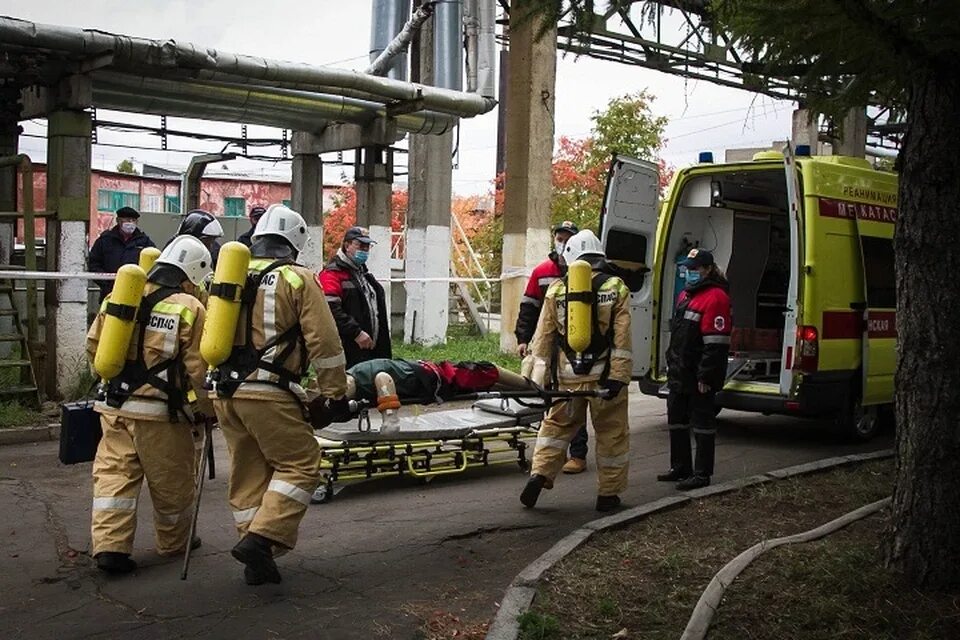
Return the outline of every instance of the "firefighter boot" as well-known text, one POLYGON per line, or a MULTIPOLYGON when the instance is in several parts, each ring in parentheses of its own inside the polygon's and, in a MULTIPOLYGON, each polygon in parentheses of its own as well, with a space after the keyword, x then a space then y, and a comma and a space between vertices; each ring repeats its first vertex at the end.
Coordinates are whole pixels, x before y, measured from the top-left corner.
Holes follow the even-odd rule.
POLYGON ((675 482, 685 480, 691 476, 692 456, 689 429, 686 425, 670 425, 670 449, 671 467, 668 472, 657 476, 657 481, 668 482, 675 482))
POLYGON ((586 460, 576 457, 571 457, 564 465, 561 471, 565 474, 578 474, 584 472, 586 469, 586 460))
POLYGON ((136 562, 130 558, 130 554, 115 552, 101 552, 95 556, 96 562, 99 569, 107 573, 114 574, 125 574, 130 573, 136 570, 137 566, 136 562))
POLYGON ((615 510, 621 506, 621 500, 618 495, 606 496, 598 494, 596 502, 596 511, 601 512, 607 512, 615 510))
POLYGON ((530 508, 535 506, 539 496, 546 483, 546 478, 540 474, 535 474, 530 477, 523 490, 520 497, 520 501, 525 507, 530 508))
POLYGON ((254 533, 247 533, 234 547, 231 552, 232 556, 245 565, 244 575, 247 585, 259 585, 267 582, 280 583, 282 579, 274 560, 271 548, 273 544, 269 539, 254 533))

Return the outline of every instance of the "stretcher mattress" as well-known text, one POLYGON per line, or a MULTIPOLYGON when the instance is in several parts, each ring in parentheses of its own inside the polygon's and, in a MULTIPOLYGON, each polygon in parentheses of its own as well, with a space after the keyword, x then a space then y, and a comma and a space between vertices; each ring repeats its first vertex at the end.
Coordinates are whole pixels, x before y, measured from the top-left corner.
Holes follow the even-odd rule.
MULTIPOLYGON (((542 406, 525 407, 512 400, 480 400, 469 408, 430 412, 417 415, 412 413, 411 407, 403 407, 400 411, 398 430, 386 433, 381 432, 382 420, 379 411, 369 411, 370 430, 359 431, 357 420, 331 425, 317 432, 318 440, 323 445, 332 445, 342 443, 408 441, 431 439, 452 439, 465 437, 477 430, 500 429, 530 425, 542 419, 544 410, 542 406)), ((363 428, 367 426, 364 421, 363 428)))

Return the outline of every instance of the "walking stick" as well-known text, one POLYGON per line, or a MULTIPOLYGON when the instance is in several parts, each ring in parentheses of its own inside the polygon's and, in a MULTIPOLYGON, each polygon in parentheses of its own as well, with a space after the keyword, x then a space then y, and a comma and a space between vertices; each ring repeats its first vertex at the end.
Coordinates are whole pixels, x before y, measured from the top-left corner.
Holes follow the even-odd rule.
POLYGON ((196 530, 201 498, 208 457, 212 457, 207 455, 208 445, 211 441, 210 433, 211 431, 211 425, 209 421, 205 419, 203 421, 203 436, 201 449, 203 453, 200 460, 200 464, 195 482, 196 493, 195 502, 186 545, 183 564, 181 574, 181 580, 186 580, 188 574, 194 537, 196 530))

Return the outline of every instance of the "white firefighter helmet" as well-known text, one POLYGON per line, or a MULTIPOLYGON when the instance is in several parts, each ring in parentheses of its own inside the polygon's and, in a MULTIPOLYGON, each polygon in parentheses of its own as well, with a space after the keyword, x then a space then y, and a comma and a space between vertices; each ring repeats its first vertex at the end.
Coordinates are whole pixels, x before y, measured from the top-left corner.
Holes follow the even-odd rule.
POLYGON ((586 229, 575 234, 567 240, 562 257, 567 265, 571 264, 575 261, 587 255, 604 256, 604 251, 601 242, 597 237, 592 230, 586 229))
POLYGON ((262 236, 277 236, 286 239, 298 254, 302 252, 309 238, 305 221, 299 213, 282 204, 275 204, 270 206, 258 221, 252 236, 253 241, 262 236))
POLYGON ((212 270, 212 262, 210 252, 200 240, 190 235, 181 235, 174 238, 164 249, 156 261, 154 265, 165 264, 174 266, 180 269, 193 284, 199 284, 212 270))

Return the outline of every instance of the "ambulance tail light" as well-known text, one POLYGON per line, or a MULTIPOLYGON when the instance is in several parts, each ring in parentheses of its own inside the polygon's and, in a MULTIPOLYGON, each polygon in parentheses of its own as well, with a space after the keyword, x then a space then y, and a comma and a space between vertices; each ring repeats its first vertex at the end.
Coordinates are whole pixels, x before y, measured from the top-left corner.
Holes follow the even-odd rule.
POLYGON ((819 339, 817 327, 803 325, 797 327, 797 345, 795 363, 795 369, 804 373, 811 373, 816 372, 818 368, 819 352, 819 339))

